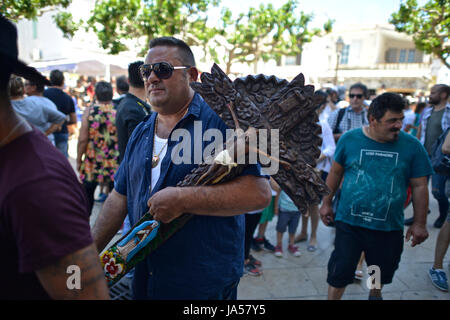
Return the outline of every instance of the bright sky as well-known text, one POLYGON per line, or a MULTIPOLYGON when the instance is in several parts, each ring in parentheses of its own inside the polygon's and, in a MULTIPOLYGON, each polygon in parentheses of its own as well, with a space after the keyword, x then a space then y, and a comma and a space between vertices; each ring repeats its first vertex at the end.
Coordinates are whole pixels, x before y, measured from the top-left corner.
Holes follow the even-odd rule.
MULTIPOLYGON (((314 17, 310 25, 312 27, 321 27, 328 18, 335 19, 335 27, 351 24, 374 24, 387 23, 391 14, 399 9, 402 0, 299 0, 299 10, 308 13, 314 13, 314 17)), ((231 9, 234 14, 245 12, 251 7, 257 7, 262 3, 267 4, 272 2, 275 8, 278 8, 288 0, 222 0, 222 5, 231 9)), ((418 0, 419 5, 423 5, 428 0, 418 0)), ((212 10, 211 16, 215 16, 219 10, 212 10)))

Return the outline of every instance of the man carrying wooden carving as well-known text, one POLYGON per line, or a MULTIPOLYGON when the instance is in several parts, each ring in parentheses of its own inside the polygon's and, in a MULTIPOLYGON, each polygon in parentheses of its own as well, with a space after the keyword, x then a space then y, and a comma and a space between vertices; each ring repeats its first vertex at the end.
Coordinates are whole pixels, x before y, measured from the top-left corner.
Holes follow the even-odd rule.
POLYGON ((150 211, 154 219, 166 224, 184 213, 195 214, 186 224, 135 268, 133 291, 135 299, 236 299, 238 283, 243 271, 244 251, 244 217, 243 213, 264 208, 269 204, 271 195, 268 180, 260 174, 259 165, 249 165, 240 176, 231 181, 212 186, 174 187, 197 165, 194 160, 200 156, 191 151, 190 163, 174 163, 172 156, 179 140, 173 137, 174 130, 183 129, 190 133, 190 150, 197 150, 200 142, 202 151, 210 142, 194 136, 194 126, 200 124, 202 133, 209 129, 219 129, 225 138, 226 125, 201 97, 190 88, 189 83, 197 80, 198 72, 192 52, 183 41, 170 37, 165 37, 152 40, 145 62, 141 69, 148 100, 155 112, 138 125, 130 138, 124 158, 115 178, 115 187, 105 203, 93 230, 94 238, 99 251, 103 250, 122 224, 128 211, 133 226, 145 212, 150 211))

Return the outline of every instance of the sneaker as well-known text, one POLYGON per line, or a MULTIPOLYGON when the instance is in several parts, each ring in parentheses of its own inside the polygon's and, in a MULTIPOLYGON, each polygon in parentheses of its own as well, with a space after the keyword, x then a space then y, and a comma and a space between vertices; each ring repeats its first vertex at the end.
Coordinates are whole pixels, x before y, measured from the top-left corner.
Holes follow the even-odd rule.
POLYGON ((288 251, 293 255, 297 257, 299 257, 301 255, 300 251, 299 251, 297 246, 293 245, 289 245, 288 247, 288 251))
POLYGON ((253 238, 252 240, 251 247, 254 251, 258 252, 262 250, 262 247, 264 243, 264 239, 262 238, 253 238))
POLYGON ((251 262, 254 266, 258 267, 261 267, 262 265, 261 261, 260 261, 255 258, 250 254, 249 256, 250 264, 251 262))
POLYGON ((432 282, 433 285, 439 289, 446 292, 448 291, 448 285, 446 276, 445 272, 441 269, 438 269, 430 268, 428 273, 432 282))
POLYGON ((284 256, 283 255, 283 252, 282 247, 277 245, 275 248, 274 252, 275 256, 280 257, 284 256))
POLYGON ((265 249, 271 252, 275 252, 275 246, 274 246, 265 238, 263 239, 264 249, 265 249))
POLYGON ((437 228, 441 228, 444 223, 446 219, 446 216, 441 216, 439 217, 438 217, 434 223, 434 227, 437 228))
POLYGON ((252 276, 260 276, 262 273, 262 271, 260 270, 250 262, 246 264, 244 264, 244 274, 246 274, 252 276))

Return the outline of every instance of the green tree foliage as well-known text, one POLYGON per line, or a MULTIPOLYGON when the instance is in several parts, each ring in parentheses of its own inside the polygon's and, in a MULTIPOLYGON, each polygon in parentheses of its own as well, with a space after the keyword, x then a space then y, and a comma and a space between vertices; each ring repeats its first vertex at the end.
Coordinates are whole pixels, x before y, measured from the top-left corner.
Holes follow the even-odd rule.
POLYGON ((41 15, 45 12, 59 8, 67 8, 70 4, 72 0, 2 0, 0 4, 0 12, 7 18, 14 21, 17 21, 21 19, 33 19, 41 15))
POLYGON ((216 51, 215 46, 210 46, 210 53, 214 60, 219 63, 223 62, 226 66, 226 73, 230 73, 231 67, 235 62, 254 64, 256 73, 256 62, 262 60, 266 62, 271 59, 277 60, 286 55, 293 55, 301 53, 304 44, 311 41, 314 36, 331 31, 333 23, 331 20, 326 23, 323 30, 317 28, 309 30, 308 25, 312 20, 313 14, 305 14, 302 10, 299 14, 295 10, 299 3, 295 0, 289 0, 278 9, 275 9, 272 4, 265 5, 261 4, 258 8, 250 8, 247 14, 240 13, 235 20, 231 11, 226 8, 222 10, 221 27, 218 29, 219 37, 213 39, 217 46, 224 46, 226 53, 220 56, 220 49, 216 51))
POLYGON ((450 55, 450 45, 449 41, 450 27, 450 1, 446 0, 430 0, 423 7, 419 7, 416 0, 408 0, 401 4, 399 10, 391 15, 389 22, 395 26, 396 30, 413 36, 416 47, 426 53, 433 54, 437 57, 450 69, 450 65, 448 59, 450 55))
MULTIPOLYGON (((3 0, 0 4, 0 12, 9 19, 16 22, 22 19, 27 19, 31 20, 36 18, 49 11, 58 10, 62 8, 66 8, 71 4, 72 0, 3 0)), ((52 16, 55 23, 63 33, 65 37, 70 38, 78 29, 82 23, 82 21, 77 23, 73 21, 73 17, 70 13, 61 11, 56 13, 52 16)))
POLYGON ((207 28, 206 23, 208 18, 206 12, 210 6, 216 6, 219 0, 186 0, 182 1, 176 0, 98 0, 87 25, 97 34, 101 46, 113 55, 127 49, 126 40, 135 40, 143 37, 146 43, 141 45, 143 51, 147 50, 149 41, 155 37, 177 35, 183 39, 190 45, 204 45, 215 32, 207 28))

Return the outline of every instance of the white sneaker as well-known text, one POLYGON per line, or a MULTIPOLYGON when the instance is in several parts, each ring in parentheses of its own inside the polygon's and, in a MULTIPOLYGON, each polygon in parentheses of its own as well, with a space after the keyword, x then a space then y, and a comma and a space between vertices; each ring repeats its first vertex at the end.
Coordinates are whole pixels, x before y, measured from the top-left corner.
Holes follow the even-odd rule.
POLYGON ((274 251, 275 256, 280 257, 284 256, 283 255, 283 252, 281 246, 276 246, 275 249, 275 253, 274 251))

